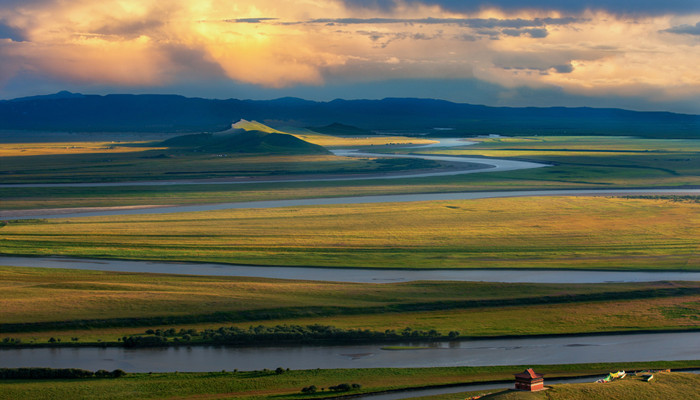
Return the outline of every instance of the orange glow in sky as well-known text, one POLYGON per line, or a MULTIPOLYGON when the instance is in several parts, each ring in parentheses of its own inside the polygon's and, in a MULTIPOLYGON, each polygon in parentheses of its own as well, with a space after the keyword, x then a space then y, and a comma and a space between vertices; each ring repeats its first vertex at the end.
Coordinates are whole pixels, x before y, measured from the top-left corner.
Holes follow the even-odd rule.
POLYGON ((252 0, 232 1, 210 0, 123 0, 23 1, 11 0, 0 4, 0 97, 7 97, 8 87, 16 89, 31 76, 68 86, 165 88, 183 82, 219 80, 265 88, 323 87, 341 82, 381 82, 389 80, 474 80, 507 90, 515 88, 548 89, 574 96, 656 97, 659 101, 683 102, 700 96, 700 8, 683 13, 672 10, 630 14, 603 7, 579 10, 551 9, 534 5, 526 8, 491 7, 461 10, 439 1, 376 2, 392 6, 363 6, 372 2, 304 0, 252 0))

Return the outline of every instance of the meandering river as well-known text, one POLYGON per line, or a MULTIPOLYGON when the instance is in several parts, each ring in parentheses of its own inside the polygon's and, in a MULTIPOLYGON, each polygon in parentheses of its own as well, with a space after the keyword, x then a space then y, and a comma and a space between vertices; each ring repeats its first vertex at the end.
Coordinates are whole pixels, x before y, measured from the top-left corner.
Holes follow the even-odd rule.
POLYGON ((233 209, 250 209, 330 205, 398 202, 458 200, 515 197, 550 196, 577 196, 632 195, 700 195, 700 189, 594 189, 505 191, 438 193, 393 195, 362 196, 281 200, 240 202, 144 208, 133 208, 93 211, 88 210, 71 213, 54 213, 48 208, 44 214, 34 213, 27 215, 17 215, 7 219, 43 218, 44 219, 118 215, 158 214, 167 213, 206 211, 233 209))
MULTIPOLYGON (((118 182, 54 183, 22 184, 0 184, 0 188, 23 187, 95 187, 193 185, 272 183, 307 182, 322 182, 387 179, 437 177, 486 172, 505 171, 545 167, 549 164, 522 161, 491 158, 431 155, 407 155, 363 152, 353 149, 339 149, 331 151, 334 155, 348 157, 416 158, 428 160, 448 162, 459 166, 448 170, 442 170, 418 172, 413 171, 388 173, 363 174, 347 177, 336 176, 332 177, 307 177, 302 179, 265 177, 217 179, 144 181, 118 182)), ((438 143, 405 147, 416 148, 438 147, 442 148, 472 145, 476 143, 459 139, 436 139, 438 143)))
POLYGON ((129 372, 149 372, 240 370, 260 370, 267 368, 313 369, 407 367, 476 366, 501 365, 546 364, 700 359, 700 343, 697 332, 672 333, 503 339, 470 340, 429 344, 407 343, 402 345, 422 345, 428 348, 416 350, 383 350, 381 345, 311 346, 245 348, 209 346, 138 349, 110 348, 44 348, 0 350, 0 367, 35 367, 101 369, 111 370, 119 368, 129 372))
MULTIPOLYGON (((240 348, 208 346, 143 349, 103 348, 45 348, 0 350, 0 367, 36 367, 102 369, 122 369, 132 372, 146 372, 274 369, 278 366, 295 369, 332 368, 419 367, 474 365, 546 364, 695 359, 700 358, 700 341, 696 332, 481 340, 425 344, 426 349, 403 351, 383 350, 381 345, 240 348)), ((234 266, 214 264, 199 264, 58 258, 0 257, 1 265, 139 272, 262 277, 288 279, 377 283, 423 280, 445 280, 511 282, 586 283, 673 280, 700 280, 700 273, 662 272, 614 272, 523 270, 411 270, 351 269, 234 266)), ((615 189, 611 190, 554 190, 418 194, 266 201, 69 213, 57 214, 48 209, 44 214, 21 215, 15 218, 71 218, 91 216, 167 213, 211 210, 366 203, 474 199, 523 196, 581 196, 647 194, 700 194, 700 189, 615 189)), ((544 167, 540 164, 508 160, 441 156, 399 156, 443 161, 488 164, 486 169, 464 169, 385 176, 321 179, 317 180, 388 179, 449 175, 544 167)), ((105 186, 189 184, 209 184, 213 182, 184 181, 81 184, 3 185, 43 187, 56 186, 105 186)), ((385 156, 372 153, 338 151, 337 154, 352 156, 385 156)), ((444 145, 463 145, 468 143, 452 140, 444 145)))
POLYGON ((112 260, 104 259, 87 259, 60 257, 34 257, 0 256, 0 265, 9 266, 91 270, 122 272, 159 273, 192 275, 253 277, 302 280, 364 283, 388 283, 424 280, 429 281, 473 281, 519 283, 586 283, 676 281, 700 281, 700 272, 661 271, 657 272, 621 271, 540 270, 491 270, 487 269, 461 270, 423 270, 291 267, 254 266, 200 263, 112 260))

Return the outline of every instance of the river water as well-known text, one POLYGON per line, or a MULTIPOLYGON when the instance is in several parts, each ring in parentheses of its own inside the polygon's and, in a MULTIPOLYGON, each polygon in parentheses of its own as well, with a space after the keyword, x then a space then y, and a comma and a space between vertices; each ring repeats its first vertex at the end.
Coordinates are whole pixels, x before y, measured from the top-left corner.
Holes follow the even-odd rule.
MULTIPOLYGON (((103 187, 126 186, 153 186, 186 185, 237 184, 266 183, 315 182, 321 182, 387 179, 437 177, 486 172, 507 171, 545 167, 550 165, 541 163, 513 160, 490 158, 432 155, 407 155, 363 152, 353 149, 340 149, 331 151, 334 155, 348 157, 414 158, 453 163, 457 165, 464 164, 464 166, 448 170, 440 170, 429 172, 416 172, 412 171, 404 172, 371 174, 346 177, 339 176, 323 178, 322 177, 297 179, 289 177, 283 178, 272 177, 268 178, 242 179, 238 178, 211 180, 172 180, 150 181, 113 182, 59 183, 16 184, 0 184, 0 188, 25 187, 103 187)), ((458 139, 435 139, 440 142, 426 145, 406 146, 408 148, 417 148, 438 147, 442 148, 471 145, 477 143, 458 139)))
MULTIPOLYGON (((253 370, 281 367, 295 369, 338 368, 416 367, 540 364, 700 359, 700 336, 695 332, 679 333, 559 337, 552 338, 502 339, 448 342, 427 345, 429 349, 393 351, 383 350, 381 345, 238 348, 209 346, 146 349, 100 348, 49 348, 0 350, 0 367, 36 367, 102 369, 110 370, 120 368, 130 372, 209 371, 226 369, 253 370)), ((0 257, 0 265, 29 266, 117 271, 261 277, 332 281, 380 283, 419 280, 443 280, 511 282, 587 283, 604 282, 676 280, 700 281, 700 273, 658 272, 619 272, 508 270, 394 270, 232 266, 226 265, 52 258, 0 257)), ((120 210, 67 214, 32 215, 24 218, 70 218, 91 216, 166 213, 214 210, 365 203, 455 200, 524 196, 572 196, 650 194, 700 194, 698 189, 653 189, 623 190, 558 190, 418 194, 268 201, 120 210)), ((420 156, 425 159, 486 164, 491 168, 479 170, 445 171, 401 176, 403 178, 541 167, 546 165, 507 160, 438 156, 420 156)), ((83 184, 56 186, 97 186, 126 185, 131 183, 83 184)), ((183 184, 179 182, 142 182, 136 184, 183 184)), ((372 153, 347 152, 354 156, 378 156, 372 153)), ((462 145, 467 143, 451 142, 445 145, 462 145)), ((395 179, 399 176, 387 176, 380 179, 395 179)))
POLYGON ((682 272, 666 271, 652 272, 618 271, 542 270, 410 270, 390 269, 326 268, 254 266, 202 263, 195 263, 66 258, 62 257, 26 257, 0 256, 0 265, 9 266, 92 270, 122 272, 158 273, 193 275, 254 277, 284 279, 364 283, 388 283, 424 280, 429 281, 469 281, 523 283, 589 283, 675 281, 700 281, 700 272, 682 272))
POLYGON ((393 195, 360 196, 328 198, 258 201, 193 205, 165 207, 155 207, 139 209, 123 209, 54 214, 48 208, 45 214, 18 215, 7 219, 23 219, 38 218, 47 219, 98 216, 155 214, 185 212, 208 211, 231 209, 260 209, 290 207, 377 203, 431 201, 463 200, 495 198, 544 196, 581 196, 646 195, 700 195, 700 189, 580 189, 576 190, 532 190, 510 191, 438 193, 393 195))
MULTIPOLYGON (((129 372, 150 372, 240 370, 261 370, 267 368, 313 369, 411 367, 477 366, 502 365, 549 364, 700 359, 700 335, 696 332, 560 337, 538 338, 471 340, 425 344, 430 348, 415 350, 383 350, 381 345, 309 346, 243 348, 210 346, 178 347, 146 349, 102 348, 45 348, 0 350, 0 367, 35 367, 99 369, 113 370, 119 368, 129 372)), ((403 343, 400 345, 422 345, 419 343, 403 343)))

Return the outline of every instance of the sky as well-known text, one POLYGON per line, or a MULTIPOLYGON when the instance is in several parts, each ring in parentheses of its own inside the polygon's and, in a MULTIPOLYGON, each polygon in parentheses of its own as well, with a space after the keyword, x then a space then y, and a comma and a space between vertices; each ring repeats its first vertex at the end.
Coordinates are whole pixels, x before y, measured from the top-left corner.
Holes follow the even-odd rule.
POLYGON ((287 96, 316 100, 399 97, 439 98, 452 101, 497 106, 585 106, 700 113, 700 1, 696 0, 530 0, 167 0, 0 0, 0 99, 52 93, 62 90, 92 94, 123 93, 164 93, 207 98, 271 99, 287 96))

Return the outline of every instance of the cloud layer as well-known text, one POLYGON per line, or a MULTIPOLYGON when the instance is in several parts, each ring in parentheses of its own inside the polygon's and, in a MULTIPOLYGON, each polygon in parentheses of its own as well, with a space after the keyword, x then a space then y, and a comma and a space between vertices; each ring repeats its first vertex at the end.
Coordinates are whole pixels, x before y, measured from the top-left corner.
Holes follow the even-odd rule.
MULTIPOLYGON (((215 82, 251 85, 271 94, 270 87, 286 94, 309 92, 314 87, 319 89, 393 81, 486 82, 485 87, 504 88, 500 93, 537 91, 557 94, 558 103, 564 93, 576 98, 587 97, 643 98, 673 104, 700 96, 700 22, 700 1, 598 1, 564 2, 549 0, 532 1, 382 0, 241 0, 233 2, 224 0, 105 0, 98 2, 87 0, 5 0, 0 5, 0 97, 10 97, 9 92, 31 94, 42 81, 69 88, 141 88, 155 91, 215 82)), ((457 99, 445 84, 439 93, 414 93, 415 98, 428 96, 457 99)), ((382 97, 378 91, 366 97, 382 97)))
POLYGON ((458 12, 464 12, 471 13, 480 11, 484 9, 499 9, 508 11, 543 10, 558 11, 568 13, 581 13, 585 11, 602 11, 615 14, 651 15, 670 14, 693 12, 700 12, 700 3, 694 0, 668 0, 664 1, 652 0, 587 0, 573 1, 551 0, 476 0, 472 1, 456 0, 343 0, 347 6, 353 8, 361 8, 390 11, 407 5, 415 5, 438 6, 443 9, 458 12))

